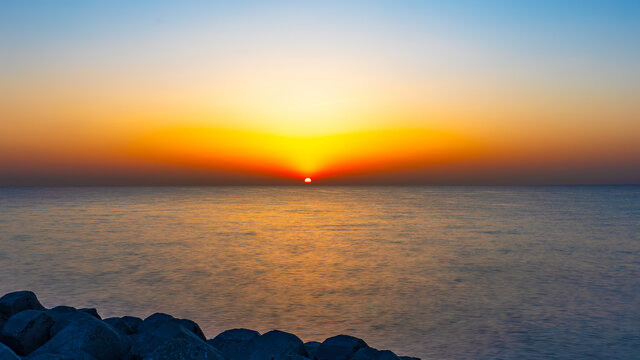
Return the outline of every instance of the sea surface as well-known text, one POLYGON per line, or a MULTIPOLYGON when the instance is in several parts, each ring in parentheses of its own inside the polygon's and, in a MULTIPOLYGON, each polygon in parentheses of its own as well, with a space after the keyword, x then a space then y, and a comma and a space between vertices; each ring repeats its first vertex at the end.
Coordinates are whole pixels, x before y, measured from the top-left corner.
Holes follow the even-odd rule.
POLYGON ((96 307, 103 317, 130 315, 144 317, 159 311, 197 321, 209 338, 226 329, 242 327, 264 331, 279 329, 297 334, 303 341, 320 340, 341 333, 362 337, 372 347, 429 359, 640 359, 640 187, 222 187, 0 188, 0 294, 22 289, 33 290, 47 308, 62 304, 80 307, 96 307))

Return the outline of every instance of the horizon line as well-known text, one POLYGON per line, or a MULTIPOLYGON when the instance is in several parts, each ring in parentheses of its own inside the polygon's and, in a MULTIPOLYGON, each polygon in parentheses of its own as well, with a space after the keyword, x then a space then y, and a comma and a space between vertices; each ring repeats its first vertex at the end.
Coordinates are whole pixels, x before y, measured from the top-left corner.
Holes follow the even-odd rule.
POLYGON ((123 188, 127 187, 134 188, 186 187, 289 187, 388 187, 633 187, 640 186, 640 183, 576 183, 528 184, 518 183, 506 184, 492 184, 488 183, 482 184, 411 184, 404 184, 400 183, 394 184, 341 184, 337 183, 329 184, 275 184, 257 183, 255 184, 58 184, 20 185, 14 184, 4 185, 0 184, 0 188, 123 188))

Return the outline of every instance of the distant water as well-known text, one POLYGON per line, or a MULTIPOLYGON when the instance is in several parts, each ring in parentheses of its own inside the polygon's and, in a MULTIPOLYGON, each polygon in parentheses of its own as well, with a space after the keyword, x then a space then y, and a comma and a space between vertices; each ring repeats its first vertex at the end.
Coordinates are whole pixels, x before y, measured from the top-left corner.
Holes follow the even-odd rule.
POLYGON ((295 333, 305 341, 319 340, 342 332, 360 337, 372 346, 426 359, 640 359, 640 187, 544 187, 540 188, 436 187, 308 187, 72 188, 0 188, 0 293, 31 288, 46 306, 65 305, 97 307, 103 317, 129 314, 144 317, 157 310, 198 321, 209 338, 228 328, 243 327, 264 331, 275 328, 295 333))

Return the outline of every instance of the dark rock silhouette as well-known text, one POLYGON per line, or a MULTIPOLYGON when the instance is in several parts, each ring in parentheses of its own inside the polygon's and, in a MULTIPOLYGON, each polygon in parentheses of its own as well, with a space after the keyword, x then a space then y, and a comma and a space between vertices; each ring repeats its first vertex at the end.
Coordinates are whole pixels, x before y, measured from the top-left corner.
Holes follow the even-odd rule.
POLYGON ((156 313, 143 320, 133 316, 113 317, 102 320, 95 308, 76 309, 68 306, 59 306, 46 310, 31 291, 20 291, 4 295, 0 300, 0 360, 219 360, 420 360, 412 357, 399 357, 389 350, 382 351, 371 348, 363 340, 347 335, 339 335, 327 339, 322 343, 313 341, 305 343, 294 334, 273 330, 261 335, 257 331, 246 329, 234 329, 225 331, 208 341, 198 324, 188 319, 179 319, 167 314, 156 313))
POLYGON ((292 334, 277 330, 272 330, 251 340, 246 347, 246 354, 248 359, 253 360, 264 360, 307 359, 308 356, 303 343, 298 337, 292 334))
POLYGON ((5 360, 20 360, 20 357, 14 353, 11 349, 2 343, 0 343, 0 359, 5 360))
POLYGON ((139 326, 143 321, 143 320, 137 317, 129 316, 123 316, 121 319, 136 333, 139 326))
POLYGON ((71 358, 66 356, 62 355, 48 353, 46 354, 41 354, 34 357, 29 357, 29 360, 72 360, 71 358))
MULTIPOLYGON (((67 316, 63 325, 48 342, 43 345, 33 352, 28 358, 29 359, 38 355, 50 353, 66 356, 74 360, 96 359, 97 360, 121 360, 128 350, 128 340, 124 338, 114 329, 102 321, 97 319, 91 315, 78 311, 61 313, 67 316)), ((61 318, 55 314, 54 321, 61 318)), ((52 328, 59 324, 57 321, 52 328)))
POLYGON ((8 318, 19 312, 26 310, 44 310, 44 308, 37 299, 36 295, 30 291, 19 291, 4 295, 0 299, 0 314, 1 314, 8 318))
POLYGON ((178 338, 176 339, 170 339, 161 344, 151 353, 144 357, 145 360, 224 360, 224 357, 213 347, 203 342, 195 342, 187 340, 183 338, 178 338))
POLYGON ((1 331, 4 325, 7 321, 8 319, 4 315, 0 314, 0 331, 1 331))
POLYGON ((53 337, 63 329, 71 323, 77 321, 82 321, 93 317, 90 315, 83 312, 78 311, 71 307, 63 306, 59 306, 46 311, 47 314, 54 320, 54 324, 50 330, 50 336, 53 337))
POLYGON ((147 332, 155 329, 163 322, 175 319, 173 316, 167 314, 161 313, 154 313, 146 318, 138 325, 137 332, 147 332))
POLYGON ((223 332, 212 339, 206 342, 219 350, 226 359, 233 359, 242 357, 248 343, 252 340, 260 336, 260 335, 257 331, 246 329, 231 329, 223 332))
MULTIPOLYGON (((137 328, 137 332, 131 335, 132 344, 130 352, 134 357, 146 359, 151 357, 163 360, 166 355, 168 360, 172 356, 181 357, 179 346, 184 347, 184 351, 190 351, 194 353, 194 359, 224 359, 224 357, 212 346, 206 343, 202 332, 197 324, 189 320, 182 319, 178 319, 166 314, 156 313, 145 319, 137 328)), ((189 352, 186 352, 184 356, 188 356, 189 352)))
POLYGON ((346 335, 339 335, 327 339, 321 343, 317 350, 316 357, 319 360, 348 360, 360 349, 369 346, 361 339, 346 335))
POLYGON ((306 350, 308 354, 310 359, 315 359, 317 351, 321 343, 316 341, 311 341, 304 344, 305 350, 306 350))
POLYGON ((115 329, 126 335, 130 335, 135 333, 135 329, 134 331, 122 318, 114 317, 112 318, 103 319, 105 320, 103 321, 115 329))
POLYGON ((400 358, 392 352, 388 350, 377 350, 369 347, 365 347, 357 351, 351 358, 351 360, 400 360, 400 358))
POLYGON ((42 345, 49 340, 49 331, 55 321, 43 311, 37 310, 25 310, 14 315, 8 320, 0 333, 0 340, 12 349, 16 354, 24 356, 29 354, 34 350, 42 345))
POLYGON ((80 308, 82 309, 78 309, 78 311, 84 312, 91 315, 100 320, 102 320, 101 316, 100 316, 95 308, 80 308))

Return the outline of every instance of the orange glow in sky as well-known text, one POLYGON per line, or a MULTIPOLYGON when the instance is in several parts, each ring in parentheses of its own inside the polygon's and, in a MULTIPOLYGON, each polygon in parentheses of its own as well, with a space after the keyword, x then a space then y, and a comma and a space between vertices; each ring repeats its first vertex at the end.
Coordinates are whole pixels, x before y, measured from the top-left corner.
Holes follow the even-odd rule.
POLYGON ((450 4, 344 2, 226 6, 215 3, 187 6, 179 2, 159 6, 141 2, 126 12, 108 3, 87 5, 76 9, 38 8, 19 2, 2 10, 0 49, 0 185, 43 184, 236 184, 271 183, 296 184, 308 177, 323 183, 499 184, 640 183, 640 118, 638 52, 637 22, 620 22, 620 16, 631 12, 585 6, 557 14, 558 18, 528 15, 546 6, 467 4, 469 14, 450 4), (65 26, 43 27, 45 18, 65 26))
POLYGON ((208 168, 265 175, 273 174, 284 177, 328 178, 416 167, 463 158, 473 157, 478 146, 463 137, 440 131, 430 131, 419 129, 392 129, 317 136, 288 136, 229 129, 195 128, 171 128, 146 134, 132 142, 128 156, 152 162, 203 168, 208 168))

